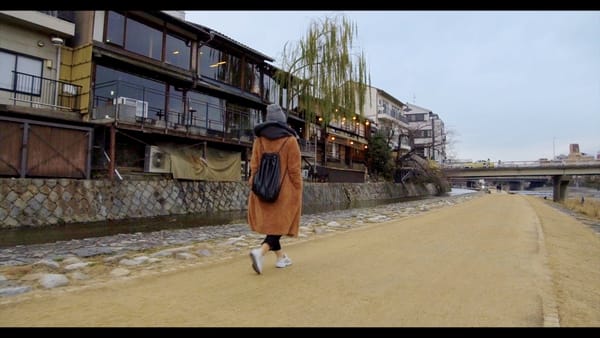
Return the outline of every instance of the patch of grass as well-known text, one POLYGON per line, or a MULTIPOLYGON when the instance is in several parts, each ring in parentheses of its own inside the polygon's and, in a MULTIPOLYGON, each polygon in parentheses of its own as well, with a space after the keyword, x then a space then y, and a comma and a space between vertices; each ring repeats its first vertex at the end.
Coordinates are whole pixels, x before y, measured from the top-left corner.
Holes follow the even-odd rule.
POLYGON ((600 200, 591 198, 585 198, 583 203, 581 202, 581 198, 577 199, 578 198, 571 198, 564 201, 563 204, 569 209, 579 213, 583 214, 592 218, 600 220, 600 200))

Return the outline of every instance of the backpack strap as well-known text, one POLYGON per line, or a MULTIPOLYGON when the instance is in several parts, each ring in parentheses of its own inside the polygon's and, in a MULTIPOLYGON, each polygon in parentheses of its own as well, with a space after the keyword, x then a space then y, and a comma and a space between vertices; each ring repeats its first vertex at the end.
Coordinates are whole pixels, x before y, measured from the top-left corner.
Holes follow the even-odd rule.
MULTIPOLYGON (((281 186, 286 175, 287 175, 288 169, 287 162, 286 164, 286 168, 284 173, 282 177, 281 178, 280 186, 281 186)), ((289 136, 284 142, 277 152, 279 156, 279 152, 281 151, 281 150, 285 145, 289 139, 289 136)), ((281 160, 281 156, 278 157, 280 157, 280 162, 281 160)))
POLYGON ((289 138, 288 136, 277 152, 278 154, 287 142, 289 139, 289 138))
MULTIPOLYGON (((258 141, 260 145, 261 151, 261 157, 264 152, 265 152, 264 149, 261 139, 259 136, 258 141)), ((286 139, 280 147, 278 151, 277 150, 278 155, 282 149, 289 139, 289 137, 286 138, 286 139)))
POLYGON ((261 157, 264 152, 264 148, 262 144, 261 137, 259 137, 258 139, 258 143, 260 144, 261 153, 261 157))

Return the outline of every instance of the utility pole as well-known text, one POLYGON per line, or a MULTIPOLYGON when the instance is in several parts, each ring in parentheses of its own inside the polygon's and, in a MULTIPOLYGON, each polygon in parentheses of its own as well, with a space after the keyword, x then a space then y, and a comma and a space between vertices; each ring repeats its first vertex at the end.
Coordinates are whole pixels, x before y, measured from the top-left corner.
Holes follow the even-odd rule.
POLYGON ((430 159, 435 160, 435 123, 436 119, 432 114, 430 118, 431 124, 432 139, 432 143, 431 150, 430 159))
POLYGON ((553 156, 552 160, 556 160, 555 149, 555 139, 557 138, 553 137, 553 156))

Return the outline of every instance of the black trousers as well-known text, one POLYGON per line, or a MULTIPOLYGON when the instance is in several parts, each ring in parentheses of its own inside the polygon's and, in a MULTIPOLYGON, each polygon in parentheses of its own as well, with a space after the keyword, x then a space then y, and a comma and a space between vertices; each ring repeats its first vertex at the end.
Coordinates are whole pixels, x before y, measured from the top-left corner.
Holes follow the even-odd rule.
POLYGON ((270 252, 271 251, 277 251, 281 250, 280 239, 283 235, 267 235, 262 244, 266 243, 267 244, 268 244, 270 252))

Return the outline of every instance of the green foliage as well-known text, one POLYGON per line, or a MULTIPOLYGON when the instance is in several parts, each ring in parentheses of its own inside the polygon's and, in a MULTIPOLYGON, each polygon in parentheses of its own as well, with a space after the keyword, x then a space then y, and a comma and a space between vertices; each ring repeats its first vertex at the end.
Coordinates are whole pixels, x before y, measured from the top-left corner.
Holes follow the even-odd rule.
POLYGON ((382 177, 386 179, 390 179, 393 173, 394 167, 393 161, 391 155, 391 150, 387 141, 386 135, 380 131, 379 131, 373 135, 369 141, 366 156, 369 172, 376 178, 382 177))
POLYGON ((354 50, 353 42, 357 35, 357 26, 342 15, 332 18, 327 17, 320 20, 313 20, 304 38, 295 44, 286 44, 283 52, 280 69, 275 75, 278 83, 291 90, 292 95, 287 96, 288 106, 294 96, 299 96, 298 109, 305 111, 307 120, 311 121, 316 113, 324 119, 325 123, 329 123, 335 115, 351 118, 357 111, 362 115, 367 93, 367 88, 370 84, 370 76, 367 71, 365 55, 354 50))

